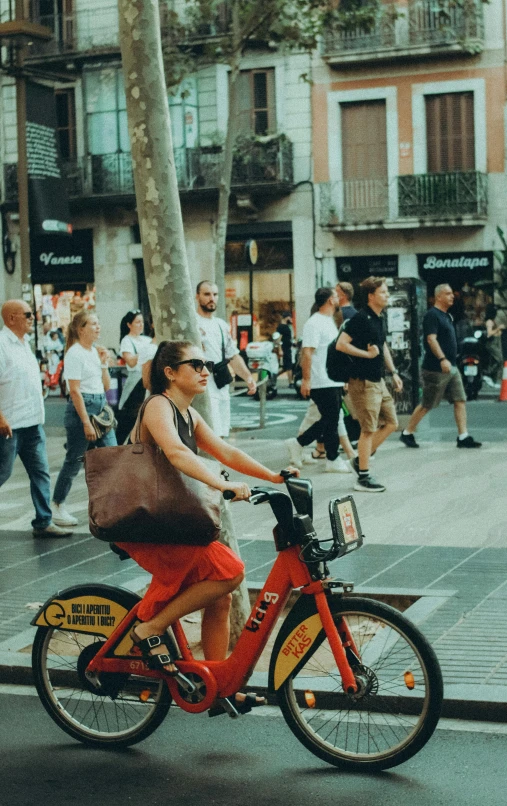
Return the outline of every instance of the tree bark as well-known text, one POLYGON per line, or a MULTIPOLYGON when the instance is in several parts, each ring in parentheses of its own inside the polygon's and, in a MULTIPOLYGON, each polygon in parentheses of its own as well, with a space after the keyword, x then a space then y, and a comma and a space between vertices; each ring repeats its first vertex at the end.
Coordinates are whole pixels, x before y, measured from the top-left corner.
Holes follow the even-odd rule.
POLYGON ((237 0, 234 0, 232 10, 232 35, 233 39, 232 56, 230 63, 227 130, 219 186, 219 191, 217 221, 215 241, 215 283, 218 288, 218 295, 217 313, 221 318, 226 319, 225 288, 225 253, 233 164, 234 148, 237 132, 237 120, 239 101, 238 95, 240 62, 241 58, 239 10, 237 0))
MULTIPOLYGON (((195 315, 194 296, 188 267, 178 186, 174 159, 168 102, 163 67, 158 4, 155 0, 119 0, 119 28, 135 189, 141 236, 145 276, 156 335, 159 340, 188 340, 200 346, 201 342, 195 315)), ((244 582, 240 589, 234 593, 231 627, 232 640, 237 639, 250 610, 247 586, 244 582)), ((229 514, 223 501, 222 512, 223 527, 221 539, 239 555, 239 550, 229 514)), ((208 395, 194 402, 206 421, 210 422, 208 395)))

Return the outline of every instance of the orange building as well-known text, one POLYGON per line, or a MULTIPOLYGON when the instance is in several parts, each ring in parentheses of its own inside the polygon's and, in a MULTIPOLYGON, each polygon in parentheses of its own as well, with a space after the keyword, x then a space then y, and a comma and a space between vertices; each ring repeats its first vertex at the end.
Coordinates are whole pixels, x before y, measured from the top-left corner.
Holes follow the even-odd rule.
POLYGON ((505 0, 451 2, 447 0, 405 0, 396 5, 379 3, 369 25, 359 22, 345 29, 331 26, 323 40, 319 59, 315 62, 312 105, 314 166, 314 179, 318 189, 319 228, 317 242, 322 267, 320 280, 324 283, 346 278, 355 284, 370 273, 405 277, 420 276, 427 282, 429 297, 436 283, 447 281, 461 294, 469 318, 479 321, 485 304, 493 293, 494 249, 501 248, 496 226, 507 230, 505 179, 506 12, 505 0))

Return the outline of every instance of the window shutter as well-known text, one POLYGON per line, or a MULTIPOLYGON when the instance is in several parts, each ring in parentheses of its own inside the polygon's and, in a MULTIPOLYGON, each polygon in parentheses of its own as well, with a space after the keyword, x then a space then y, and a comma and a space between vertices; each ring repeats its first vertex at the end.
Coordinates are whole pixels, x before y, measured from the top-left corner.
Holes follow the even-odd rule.
POLYGON ((474 125, 473 92, 465 92, 426 96, 427 165, 429 173, 438 173, 460 171, 475 171, 475 148, 474 125))
POLYGON ((252 130, 252 97, 250 75, 250 71, 241 71, 238 77, 238 94, 239 98, 238 103, 238 133, 244 135, 250 134, 252 130))
POLYGON ((342 151, 343 179, 383 178, 387 176, 386 106, 383 100, 369 102, 347 103, 341 104, 342 136, 342 151))

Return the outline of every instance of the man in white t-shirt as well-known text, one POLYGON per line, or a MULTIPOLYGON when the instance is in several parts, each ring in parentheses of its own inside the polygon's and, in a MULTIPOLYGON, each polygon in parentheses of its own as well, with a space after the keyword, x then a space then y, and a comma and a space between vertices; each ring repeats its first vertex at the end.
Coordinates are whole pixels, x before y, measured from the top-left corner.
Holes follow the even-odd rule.
MULTIPOLYGON (((227 322, 213 315, 216 310, 218 297, 218 288, 213 282, 204 280, 199 283, 196 290, 197 308, 197 319, 203 350, 207 359, 213 361, 217 364, 225 360, 229 362, 235 373, 247 383, 249 396, 256 393, 256 385, 231 336, 227 322)), ((212 428, 216 435, 228 438, 230 430, 230 394, 228 384, 218 389, 213 375, 209 378, 207 387, 211 403, 212 428)))
POLYGON ((326 452, 326 472, 344 472, 342 460, 338 456, 339 443, 338 429, 342 384, 333 381, 327 376, 326 366, 328 345, 339 336, 333 316, 338 306, 338 297, 334 288, 319 288, 315 294, 315 304, 317 310, 304 325, 302 339, 302 366, 303 376, 301 391, 303 397, 311 397, 320 412, 321 418, 296 438, 292 438, 286 441, 292 463, 301 468, 303 459, 303 448, 322 436, 326 452))
POLYGON ((50 478, 43 425, 45 416, 39 365, 30 347, 28 336, 34 326, 34 314, 25 300, 9 300, 4 303, 1 313, 5 325, 0 334, 0 487, 8 480, 12 472, 15 459, 18 454, 30 478, 30 491, 36 514, 32 524, 34 537, 65 537, 72 534, 72 529, 58 527, 52 521, 52 511, 50 505, 50 478))

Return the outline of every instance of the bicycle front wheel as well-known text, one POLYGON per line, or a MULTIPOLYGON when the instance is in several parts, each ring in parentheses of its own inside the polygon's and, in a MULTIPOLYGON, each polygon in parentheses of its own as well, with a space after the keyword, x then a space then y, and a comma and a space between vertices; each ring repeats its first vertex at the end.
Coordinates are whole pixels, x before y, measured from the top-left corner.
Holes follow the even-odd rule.
POLYGON ((432 735, 440 716, 443 696, 442 676, 435 653, 420 631, 397 611, 386 605, 364 598, 342 598, 331 605, 334 622, 344 641, 344 631, 347 627, 358 655, 347 650, 359 690, 351 696, 343 691, 341 677, 326 637, 310 651, 304 661, 283 684, 277 693, 280 707, 287 723, 298 739, 313 753, 327 762, 339 767, 372 771, 393 767, 408 759, 420 750, 432 735))
POLYGON ((48 713, 58 726, 74 738, 88 745, 124 747, 137 743, 151 734, 165 718, 171 703, 170 693, 164 681, 138 675, 101 673, 99 677, 100 687, 94 686, 85 676, 86 667, 102 645, 103 637, 52 628, 39 627, 33 645, 32 660, 35 684, 42 703, 48 713))

